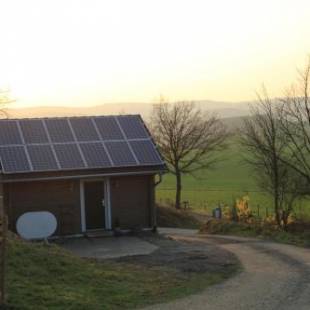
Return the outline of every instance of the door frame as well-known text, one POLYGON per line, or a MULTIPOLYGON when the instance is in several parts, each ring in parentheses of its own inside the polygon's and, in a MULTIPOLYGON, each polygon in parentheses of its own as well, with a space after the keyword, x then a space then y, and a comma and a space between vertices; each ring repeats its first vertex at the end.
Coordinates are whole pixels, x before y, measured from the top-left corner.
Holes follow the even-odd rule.
POLYGON ((103 182, 104 186, 105 211, 105 227, 102 229, 110 230, 112 229, 111 210, 110 188, 110 178, 106 177, 106 178, 83 179, 80 179, 80 201, 81 223, 81 229, 82 233, 87 231, 86 226, 86 222, 85 201, 85 191, 84 184, 87 182, 94 182, 99 181, 103 182))

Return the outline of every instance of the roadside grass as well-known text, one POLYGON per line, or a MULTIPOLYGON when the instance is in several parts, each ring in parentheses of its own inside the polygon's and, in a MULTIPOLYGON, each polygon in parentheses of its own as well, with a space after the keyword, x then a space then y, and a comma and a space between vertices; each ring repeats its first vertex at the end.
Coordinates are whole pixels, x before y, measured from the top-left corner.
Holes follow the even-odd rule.
POLYGON ((200 233, 231 235, 245 237, 253 237, 289 244, 306 247, 310 247, 310 227, 309 223, 304 223, 292 224, 293 226, 289 226, 287 231, 280 230, 273 226, 269 224, 255 223, 250 223, 236 222, 228 220, 223 219, 219 220, 215 219, 211 219, 201 226, 200 233))
POLYGON ((172 268, 160 267, 147 267, 139 264, 89 260, 79 258, 53 244, 49 245, 25 242, 15 237, 10 237, 8 243, 7 290, 8 294, 8 309, 67 309, 82 310, 123 309, 130 309, 156 303, 163 302, 200 291, 209 285, 217 283, 229 277, 237 270, 237 266, 230 266, 221 272, 183 273, 172 268))

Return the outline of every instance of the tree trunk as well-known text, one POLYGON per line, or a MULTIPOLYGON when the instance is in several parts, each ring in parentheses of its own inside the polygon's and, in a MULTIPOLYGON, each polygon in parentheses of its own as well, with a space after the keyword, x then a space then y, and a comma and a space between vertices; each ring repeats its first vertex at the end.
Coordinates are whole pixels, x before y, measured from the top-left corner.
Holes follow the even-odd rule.
POLYGON ((175 207, 177 209, 181 209, 181 191, 182 187, 181 182, 181 173, 178 171, 176 171, 176 190, 175 207))
MULTIPOLYGON (((278 227, 282 228, 281 227, 281 219, 282 217, 280 213, 283 210, 279 210, 279 185, 280 187, 279 180, 279 161, 276 153, 274 151, 273 154, 273 160, 274 180, 274 207, 276 220, 278 227)), ((274 142, 273 147, 274 150, 276 147, 274 142)))
MULTIPOLYGON (((278 191, 276 188, 274 196, 274 202, 275 214, 276 220, 278 227, 281 227, 281 223, 282 215, 280 214, 281 210, 279 210, 279 202, 278 191)), ((276 186, 278 186, 277 184, 276 186)))
POLYGON ((284 211, 282 215, 283 226, 283 230, 286 231, 288 230, 288 222, 289 212, 284 211))

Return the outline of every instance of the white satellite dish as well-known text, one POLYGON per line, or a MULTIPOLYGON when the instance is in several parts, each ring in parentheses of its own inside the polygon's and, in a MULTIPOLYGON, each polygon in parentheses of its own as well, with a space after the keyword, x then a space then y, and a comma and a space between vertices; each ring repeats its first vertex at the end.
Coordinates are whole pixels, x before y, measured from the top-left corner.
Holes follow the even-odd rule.
POLYGON ((29 212, 25 213, 19 217, 16 224, 16 228, 18 233, 22 238, 30 240, 33 239, 45 239, 49 237, 56 231, 57 225, 57 221, 55 217, 52 213, 45 211, 41 211, 37 212, 29 212))

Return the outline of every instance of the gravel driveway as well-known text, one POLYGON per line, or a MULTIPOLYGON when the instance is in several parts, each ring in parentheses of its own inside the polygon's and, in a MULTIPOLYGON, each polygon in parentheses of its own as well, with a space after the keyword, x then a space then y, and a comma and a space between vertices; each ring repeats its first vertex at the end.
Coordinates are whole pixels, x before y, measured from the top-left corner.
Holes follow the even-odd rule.
POLYGON ((167 309, 190 310, 194 309, 215 310, 240 310, 277 309, 286 310, 290 309, 299 310, 310 310, 310 250, 292 246, 262 241, 250 238, 245 238, 221 236, 203 236, 195 235, 195 231, 191 230, 171 229, 160 229, 161 234, 169 235, 172 238, 189 242, 202 241, 208 244, 214 244, 237 255, 244 267, 244 271, 238 275, 221 284, 210 287, 202 293, 172 302, 149 307, 146 309, 158 309, 163 310, 167 309))

